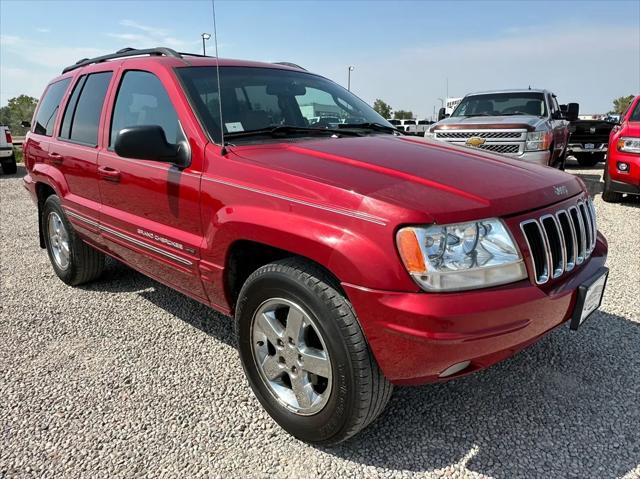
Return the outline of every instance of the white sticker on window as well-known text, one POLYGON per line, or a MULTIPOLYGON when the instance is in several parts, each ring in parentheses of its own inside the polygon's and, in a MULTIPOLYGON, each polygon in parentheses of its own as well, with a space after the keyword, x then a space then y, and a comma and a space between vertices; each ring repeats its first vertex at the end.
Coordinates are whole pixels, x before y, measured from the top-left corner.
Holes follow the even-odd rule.
POLYGON ((225 123, 225 125, 227 132, 231 133, 236 132, 240 132, 245 131, 241 122, 231 122, 229 123, 225 123))

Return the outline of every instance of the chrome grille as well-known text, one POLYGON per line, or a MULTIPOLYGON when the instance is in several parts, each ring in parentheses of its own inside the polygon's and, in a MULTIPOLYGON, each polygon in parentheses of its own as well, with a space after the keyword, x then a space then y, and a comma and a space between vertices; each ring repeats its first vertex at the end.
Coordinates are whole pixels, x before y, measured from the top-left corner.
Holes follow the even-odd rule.
POLYGON ((520 144, 498 143, 491 144, 484 144, 479 146, 480 149, 493 152, 500 153, 510 153, 512 154, 519 153, 520 148, 520 144))
POLYGON ((519 139, 522 135, 522 131, 436 131, 436 135, 438 138, 463 139, 474 137, 497 139, 519 139))
POLYGON ((540 217, 526 220, 520 223, 523 232, 529 249, 534 269, 536 284, 543 284, 553 278, 557 278, 570 271, 576 266, 588 259, 595 247, 597 232, 595 210, 591 198, 585 201, 581 200, 574 206, 556 211, 554 214, 547 214, 540 217))

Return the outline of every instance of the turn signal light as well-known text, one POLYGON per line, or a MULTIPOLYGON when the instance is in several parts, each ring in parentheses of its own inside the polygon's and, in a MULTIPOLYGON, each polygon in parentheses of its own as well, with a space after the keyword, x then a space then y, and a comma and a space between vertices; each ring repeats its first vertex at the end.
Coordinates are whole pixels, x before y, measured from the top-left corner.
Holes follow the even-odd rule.
POLYGON ((418 239, 414 231, 408 227, 399 231, 397 235, 397 244, 400 255, 408 272, 420 274, 425 272, 425 264, 424 257, 421 250, 418 239))

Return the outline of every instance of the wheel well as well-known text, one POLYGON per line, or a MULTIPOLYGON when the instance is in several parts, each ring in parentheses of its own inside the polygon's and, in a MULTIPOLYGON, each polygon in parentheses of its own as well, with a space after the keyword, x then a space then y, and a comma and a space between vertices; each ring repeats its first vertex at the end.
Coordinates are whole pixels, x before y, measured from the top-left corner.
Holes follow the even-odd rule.
POLYGON ((343 294, 339 279, 330 271, 320 264, 306 257, 291 252, 253 241, 245 240, 239 240, 232 245, 227 256, 227 262, 225 270, 225 291, 232 309, 235 309, 235 305, 242 287, 250 275, 259 268, 274 261, 290 257, 297 257, 305 260, 326 272, 334 281, 335 288, 343 294))
POLYGON ((37 183, 36 186, 37 203, 38 209, 39 238, 41 248, 45 248, 45 244, 44 237, 42 219, 42 212, 44 203, 48 197, 55 194, 55 190, 50 186, 44 183, 37 183))

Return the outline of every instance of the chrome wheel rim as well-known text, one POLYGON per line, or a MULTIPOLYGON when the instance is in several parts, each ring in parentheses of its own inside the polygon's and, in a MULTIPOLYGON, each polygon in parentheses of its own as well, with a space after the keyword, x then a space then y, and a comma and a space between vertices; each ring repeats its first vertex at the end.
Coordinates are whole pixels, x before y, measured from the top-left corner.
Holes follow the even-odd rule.
POLYGON ((68 233, 60 216, 55 212, 50 212, 47 219, 49 243, 55 264, 61 269, 68 269, 70 254, 68 233))
POLYGON ((319 412, 326 404, 331 392, 332 383, 331 364, 327 348, 318 328, 310 316, 297 304, 283 298, 276 298, 265 301, 256 311, 252 319, 252 347, 256 366, 263 382, 273 397, 289 410, 300 415, 310 415, 319 412))

